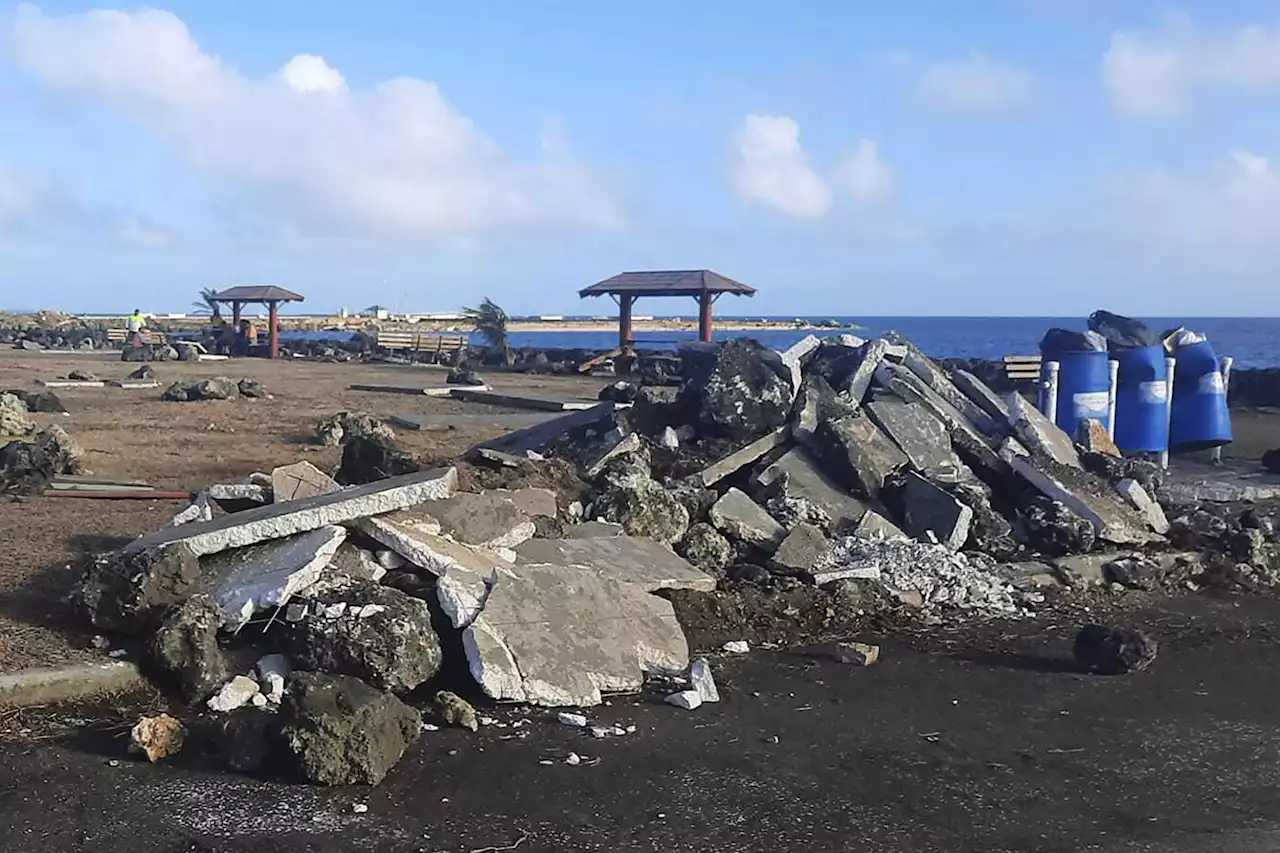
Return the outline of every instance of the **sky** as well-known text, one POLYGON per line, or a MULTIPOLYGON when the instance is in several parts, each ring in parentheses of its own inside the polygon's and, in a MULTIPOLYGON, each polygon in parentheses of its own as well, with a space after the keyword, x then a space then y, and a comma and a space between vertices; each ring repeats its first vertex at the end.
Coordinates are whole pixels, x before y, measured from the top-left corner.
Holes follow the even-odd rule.
MULTIPOLYGON (((447 311, 491 297, 511 313, 608 313, 612 303, 579 301, 576 290, 624 270, 708 268, 759 288, 756 298, 720 304, 721 314, 804 316, 965 315, 1077 316, 1099 308, 1136 315, 1279 316, 1280 308, 1280 3, 1264 0, 1167 3, 1144 0, 829 0, 603 3, 580 0, 259 0, 177 0, 155 8, 46 1, 0 6, 0 306, 85 311, 185 311, 201 288, 274 283, 305 294, 312 313, 382 304, 404 311, 447 311)), ((691 314, 692 300, 651 300, 638 313, 691 314)))

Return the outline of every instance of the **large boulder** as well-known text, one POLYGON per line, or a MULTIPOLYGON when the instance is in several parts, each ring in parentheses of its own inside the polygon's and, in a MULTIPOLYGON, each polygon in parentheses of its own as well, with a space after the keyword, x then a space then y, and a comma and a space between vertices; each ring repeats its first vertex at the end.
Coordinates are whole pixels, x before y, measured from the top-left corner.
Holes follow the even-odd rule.
POLYGON ((1134 629, 1111 628, 1093 623, 1085 626, 1078 632, 1073 649, 1077 663, 1085 670, 1099 674, 1114 675, 1146 669, 1155 659, 1158 651, 1157 641, 1134 629))
POLYGON ((431 610, 425 602, 395 589, 373 583, 356 582, 345 588, 330 590, 316 597, 303 618, 291 626, 291 650, 302 667, 358 677, 380 689, 407 693, 436 674, 441 666, 441 647, 431 623, 431 610))
POLYGON ((688 530, 690 519, 689 512, 676 496, 641 470, 630 470, 619 476, 608 477, 604 491, 596 497, 592 504, 593 517, 621 524, 628 535, 650 538, 669 544, 679 541, 688 530))
POLYGON ((226 657, 218 644, 217 633, 224 620, 222 610, 211 595, 197 594, 169 610, 165 615, 150 644, 151 658, 157 667, 176 678, 187 701, 194 703, 208 698, 227 680, 230 674, 226 657))
POLYGON ((731 543, 710 524, 704 522, 693 525, 676 547, 677 552, 695 566, 714 575, 722 575, 734 560, 735 552, 731 543))
POLYGON ((680 394, 702 433, 738 440, 757 438, 783 425, 787 420, 794 396, 790 376, 779 354, 750 339, 734 338, 716 347, 709 357, 687 359, 692 365, 680 394))
POLYGON ((395 441, 395 433, 387 424, 367 413, 358 411, 345 411, 320 419, 315 426, 316 443, 326 446, 341 446, 345 441, 359 437, 383 439, 389 441, 395 441))
POLYGON ((73 604, 96 628, 125 633, 139 632, 156 622, 165 609, 182 601, 195 592, 202 576, 196 554, 181 541, 157 548, 126 554, 112 553, 99 558, 91 565, 73 592, 73 604))
POLYGON ((373 688, 356 678, 298 671, 290 677, 288 690, 279 713, 281 747, 292 759, 299 774, 310 781, 327 785, 378 784, 421 734, 421 715, 393 695, 373 688))

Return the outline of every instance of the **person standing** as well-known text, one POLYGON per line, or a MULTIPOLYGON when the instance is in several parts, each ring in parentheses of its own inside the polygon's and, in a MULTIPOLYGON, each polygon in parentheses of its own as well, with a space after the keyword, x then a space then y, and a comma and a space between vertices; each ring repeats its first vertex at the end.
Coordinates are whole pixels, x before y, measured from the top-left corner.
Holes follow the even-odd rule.
POLYGON ((136 309, 127 319, 127 328, 129 335, 129 340, 130 346, 135 347, 141 346, 145 344, 144 332, 146 325, 146 318, 139 309, 136 309))

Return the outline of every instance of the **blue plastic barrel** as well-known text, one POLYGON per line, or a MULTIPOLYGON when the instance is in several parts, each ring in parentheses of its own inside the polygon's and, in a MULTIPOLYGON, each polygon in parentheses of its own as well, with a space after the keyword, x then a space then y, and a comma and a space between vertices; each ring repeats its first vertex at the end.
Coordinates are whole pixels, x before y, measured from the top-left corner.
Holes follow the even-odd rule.
POLYGON ((1117 385, 1114 441, 1122 451, 1160 452, 1167 448, 1169 435, 1167 385, 1167 369, 1164 349, 1160 344, 1148 347, 1116 350, 1110 356, 1119 362, 1117 385))
POLYGON ((1175 451, 1187 451, 1217 447, 1232 441, 1232 433, 1224 381, 1219 360, 1208 342, 1199 342, 1178 348, 1174 353, 1176 360, 1169 441, 1169 449, 1175 451))
POLYGON ((1095 419, 1106 423, 1109 411, 1109 394, 1110 380, 1107 353, 1098 351, 1062 351, 1052 352, 1042 351, 1042 362, 1056 361, 1059 365, 1056 424, 1071 436, 1077 435, 1079 423, 1086 419, 1095 419))

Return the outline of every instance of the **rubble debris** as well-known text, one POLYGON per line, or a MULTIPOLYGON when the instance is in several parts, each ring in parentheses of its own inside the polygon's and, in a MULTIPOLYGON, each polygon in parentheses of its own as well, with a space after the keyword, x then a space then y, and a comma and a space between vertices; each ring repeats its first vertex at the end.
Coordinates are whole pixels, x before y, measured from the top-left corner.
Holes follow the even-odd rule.
POLYGON ((197 494, 189 506, 175 514, 172 521, 174 527, 189 523, 203 521, 211 521, 213 517, 213 508, 207 493, 203 492, 197 494))
POLYGON ((1094 525, 1061 502, 1044 496, 1035 496, 1021 508, 1022 519, 1028 536, 1038 550, 1051 555, 1058 555, 1089 552, 1095 545, 1097 538, 1094 525))
MULTIPOLYGON (((33 436, 0 445, 0 493, 41 494, 56 476, 64 474, 80 475, 88 473, 85 453, 59 425, 39 427, 33 436)), ((82 495, 86 493, 65 490, 57 492, 59 496, 82 495)))
POLYGON ((962 418, 984 435, 993 436, 1001 434, 1003 430, 984 409, 959 389, 946 374, 914 345, 906 341, 899 341, 906 349, 902 364, 918 377, 930 389, 960 414, 962 418))
POLYGON ((447 691, 439 691, 434 695, 433 710, 445 725, 467 729, 472 732, 478 731, 479 723, 475 709, 471 704, 453 692, 447 691))
POLYGON ((634 691, 642 685, 645 673, 680 673, 688 666, 688 646, 670 603, 635 587, 576 567, 525 564, 520 566, 518 575, 497 577, 479 614, 463 633, 463 643, 473 677, 491 698, 504 701, 524 701, 539 705, 588 707, 602 702, 602 691, 634 691), (574 637, 573 643, 567 648, 548 637, 574 637))
POLYGON ((1101 625, 1091 624, 1083 627, 1077 634, 1073 649, 1075 660, 1087 671, 1107 675, 1114 675, 1144 670, 1155 660, 1158 650, 1157 642, 1137 629, 1111 628, 1101 625))
POLYGON ((1088 418, 1081 421, 1077 441, 1087 452, 1103 454, 1118 459, 1122 458, 1122 453, 1116 445, 1102 422, 1092 418, 1088 418))
POLYGON ((528 563, 570 565, 590 569, 613 580, 634 584, 649 593, 662 589, 685 589, 710 591, 715 589, 716 581, 658 542, 648 539, 623 536, 619 537, 580 539, 531 539, 516 548, 517 565, 528 563))
POLYGON ((585 715, 569 712, 557 712, 557 722, 563 725, 578 728, 586 728, 588 725, 588 720, 585 715))
POLYGON ((366 581, 316 596, 307 616, 290 626, 290 650, 301 666, 307 669, 357 677, 379 689, 402 693, 412 690, 436 674, 440 668, 442 657, 439 641, 431 623, 431 611, 426 602, 395 589, 366 581))
POLYGON ((237 675, 223 685, 214 696, 207 701, 207 707, 214 712, 227 712, 241 708, 250 703, 254 696, 258 695, 260 691, 258 683, 252 678, 242 675, 237 675))
POLYGON ((35 430, 35 422, 29 415, 27 403, 22 399, 10 393, 0 394, 0 436, 15 437, 26 436, 35 430))
POLYGON ((519 456, 531 451, 540 452, 562 437, 578 431, 583 431, 609 424, 605 431, 611 427, 618 411, 615 403, 607 401, 584 410, 571 412, 511 433, 481 442, 469 449, 466 455, 468 459, 480 450, 489 449, 519 456))
POLYGON ((776 460, 757 476, 756 481, 767 508, 775 518, 788 527, 804 522, 816 525, 828 533, 837 533, 861 521, 867 510, 866 505, 843 490, 824 474, 806 449, 797 447, 790 450, 776 460))
POLYGON ((803 381, 803 367, 822 343, 819 338, 811 334, 803 338, 781 353, 781 360, 789 375, 793 395, 799 391, 803 381))
POLYGON ((285 654, 267 654, 258 660, 255 666, 255 670, 262 694, 266 697, 267 702, 273 705, 278 705, 282 700, 288 678, 294 670, 291 660, 285 654))
POLYGON ((148 363, 143 365, 129 373, 126 377, 127 380, 143 381, 155 379, 155 373, 153 368, 148 363))
POLYGON ((922 403, 911 403, 892 398, 886 398, 868 403, 866 409, 873 422, 905 453, 911 466, 937 483, 956 483, 974 481, 975 476, 953 451, 947 428, 922 403))
POLYGON ((1054 560, 1053 564, 1062 582, 1069 586, 1100 586, 1110 581, 1107 570, 1108 565, 1117 559, 1117 554, 1107 553, 1105 554, 1077 554, 1060 557, 1054 560))
POLYGON ((222 609, 212 597, 206 594, 196 594, 170 609, 165 615, 150 644, 150 656, 159 669, 176 677, 185 700, 193 703, 207 699, 226 682, 230 674, 227 660, 218 643, 217 634, 224 620, 222 609))
POLYGON ((535 524, 507 496, 494 492, 473 493, 457 492, 451 497, 431 501, 410 512, 420 511, 436 521, 439 532, 463 543, 492 549, 513 548, 532 538, 536 529, 535 524))
POLYGON ((720 701, 720 697, 710 665, 706 658, 700 658, 691 663, 690 674, 690 684, 702 703, 716 703, 720 701))
POLYGON ((449 370, 446 376, 446 384, 451 385, 474 386, 483 386, 486 384, 484 379, 470 367, 462 365, 458 365, 449 370))
POLYGON ((190 524, 141 537, 125 547, 125 553, 131 554, 182 541, 192 552, 201 556, 356 520, 450 496, 456 487, 457 470, 449 468, 402 475, 306 499, 264 506, 205 522, 190 524))
POLYGON ((181 722, 168 714, 161 714, 157 716, 142 716, 130 731, 130 752, 144 754, 149 762, 153 763, 174 755, 181 751, 185 739, 186 731, 181 722))
POLYGON ((1135 479, 1127 478, 1119 481, 1115 486, 1116 491, 1126 499, 1130 505, 1139 512, 1153 531, 1162 535, 1169 532, 1169 523, 1162 508, 1135 479))
POLYGON ((811 572, 816 563, 830 551, 830 542, 819 527, 805 523, 799 523, 791 530, 773 555, 771 561, 771 567, 793 575, 804 575, 811 572))
POLYGON ((421 734, 421 715, 390 693, 378 691, 356 678, 298 671, 292 675, 280 712, 281 725, 280 740, 284 751, 291 754, 299 774, 310 781, 327 785, 378 784, 421 734))
POLYGON ((1073 468, 1081 468, 1080 458, 1070 436, 1052 422, 1029 401, 1020 394, 1013 392, 1008 396, 1009 422, 1015 432, 1016 436, 1031 453, 1048 459, 1061 465, 1073 468))
POLYGON ((366 412, 356 411, 344 411, 317 421, 314 428, 317 443, 326 446, 339 446, 349 439, 358 437, 382 439, 393 442, 396 435, 390 426, 366 412))
POLYGON ((886 486, 886 499, 898 505, 902 531, 923 541, 934 541, 952 550, 959 550, 968 539, 974 511, 929 480, 914 472, 907 472, 891 479, 886 486))
POLYGON ((215 719, 210 733, 217 753, 228 768, 235 772, 250 773, 258 771, 266 762, 276 735, 276 715, 249 706, 229 712, 215 719))
POLYGON ((237 385, 237 389, 240 396, 247 398, 270 398, 271 396, 257 379, 240 379, 237 385))
POLYGON ((698 708, 703 704, 703 700, 700 694, 697 690, 686 690, 667 695, 664 700, 668 704, 686 710, 694 710, 698 708))
POLYGON ((872 539, 896 537, 908 538, 903 531, 879 513, 873 510, 867 510, 859 524, 852 531, 852 535, 856 537, 872 539))
POLYGON ((598 399, 602 401, 610 401, 618 403, 634 403, 641 391, 641 386, 636 383, 623 380, 618 380, 602 388, 598 395, 598 399))
POLYGON ((857 365, 844 382, 840 384, 838 390, 842 391, 853 405, 857 406, 865 399, 876 371, 889 350, 889 343, 881 338, 865 343, 861 349, 857 365))
POLYGON ((680 438, 675 429, 669 426, 663 428, 658 438, 659 445, 668 450, 677 450, 680 446, 680 438))
POLYGON ((332 525, 259 544, 217 553, 202 559, 201 570, 207 576, 219 579, 213 591, 213 596, 223 611, 224 625, 228 630, 239 631, 258 611, 286 606, 292 597, 318 581, 346 537, 346 529, 332 525))
POLYGON ((1034 561, 1024 561, 1015 563, 1003 563, 996 566, 994 572, 1020 591, 1033 591, 1038 589, 1060 587, 1064 584, 1054 572, 1054 567, 1042 562, 1034 561))
POLYGON ((812 647, 805 651, 809 656, 829 659, 838 663, 866 667, 874 665, 878 660, 879 646, 875 645, 855 642, 831 642, 812 647))
POLYGON ((736 641, 727 641, 721 646, 724 652, 734 654, 747 654, 750 650, 749 644, 745 641, 738 640, 736 641))
POLYGON ((555 518, 559 515, 556 492, 551 489, 543 488, 526 487, 514 489, 499 489, 489 490, 489 494, 493 495, 509 502, 518 510, 528 516, 533 517, 541 516, 555 518))
POLYGON ((1151 590, 1156 588, 1161 571, 1160 566, 1153 561, 1148 560, 1139 555, 1119 558, 1109 563, 1104 567, 1108 581, 1132 590, 1151 590))
POLYGON ((1027 458, 1013 457, 1008 460, 1014 471, 1045 496, 1063 505, 1092 525, 1098 538, 1104 541, 1120 544, 1155 542, 1160 537, 1148 530, 1146 521, 1101 482, 1093 482, 1090 475, 1080 469, 1046 463, 1038 467, 1027 458))
POLYGON ((212 484, 205 490, 205 494, 221 508, 230 513, 239 512, 250 508, 259 507, 271 502, 269 487, 257 482, 244 482, 232 484, 212 484))
POLYGON ((620 476, 610 478, 606 490, 592 502, 591 513, 597 518, 621 524, 628 535, 649 538, 669 544, 679 541, 687 531, 690 520, 688 511, 672 493, 643 472, 633 471, 620 476))
POLYGON ((676 551, 693 565, 713 575, 722 575, 734 559, 734 550, 730 542, 709 523, 700 522, 690 527, 689 531, 676 547, 676 551))
POLYGON ((830 465, 832 473, 841 484, 862 495, 871 498, 876 498, 888 475, 909 462, 906 455, 882 433, 864 412, 855 415, 821 423, 815 434, 815 441, 821 448, 819 456, 830 465))
POLYGON ((779 427, 722 459, 700 472, 699 476, 704 486, 713 486, 746 466, 755 462, 786 442, 788 431, 786 427, 779 427))
POLYGON ((271 484, 273 499, 276 503, 307 498, 336 491, 341 488, 338 483, 307 460, 275 468, 271 473, 271 484))
POLYGON ((115 553, 99 556, 90 566, 73 592, 73 605, 99 630, 135 634, 158 619, 165 609, 184 600, 196 591, 201 575, 196 553, 183 542, 172 542, 129 554, 115 553))
POLYGON ((697 428, 706 434, 736 440, 755 439, 784 425, 791 408, 794 393, 789 372, 779 354, 750 339, 734 338, 712 348, 705 365, 697 363, 697 349, 686 347, 686 365, 695 361, 681 391, 682 405, 693 414, 697 428))
POLYGON ((597 521, 588 521, 570 525, 564 527, 562 538, 569 539, 612 538, 626 535, 622 525, 611 522, 597 521))
POLYGON ((1005 402, 990 387, 974 374, 962 369, 957 369, 952 372, 952 380, 956 387, 990 416, 996 424, 1008 423, 1009 409, 1005 402))
POLYGON ((772 553, 786 536, 786 530, 763 509, 739 489, 730 488, 710 510, 710 522, 731 540, 740 542, 772 553))

